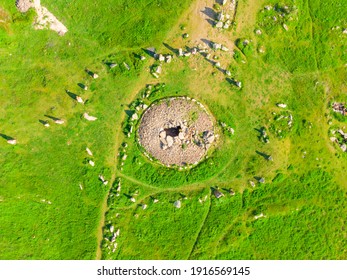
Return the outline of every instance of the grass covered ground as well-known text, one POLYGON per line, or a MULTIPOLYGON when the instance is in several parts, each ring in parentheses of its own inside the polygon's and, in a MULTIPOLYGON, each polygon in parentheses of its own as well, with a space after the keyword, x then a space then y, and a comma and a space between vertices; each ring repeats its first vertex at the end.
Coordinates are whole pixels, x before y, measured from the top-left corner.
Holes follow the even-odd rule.
MULTIPOLYGON (((346 154, 328 139, 331 127, 345 127, 345 118, 335 118, 329 106, 331 101, 346 102, 346 51, 347 35, 342 33, 347 26, 344 16, 347 10, 342 0, 328 2, 316 0, 260 1, 239 0, 235 25, 231 30, 216 31, 199 13, 206 5, 201 1, 177 3, 172 1, 111 1, 100 4, 59 1, 43 3, 70 31, 62 38, 50 31, 34 31, 31 26, 34 14, 20 15, 11 0, 1 4, 0 17, 7 18, 0 26, 0 71, 1 133, 16 138, 18 142, 14 147, 0 140, 0 233, 1 259, 331 259, 347 259, 346 230, 346 154), (126 110, 132 110, 131 102, 141 97, 147 83, 159 83, 166 85, 143 101, 147 104, 162 97, 188 95, 204 103, 218 121, 234 128, 235 135, 223 131, 218 146, 208 159, 192 169, 184 171, 169 169, 148 160, 137 147, 134 132, 129 139, 124 133, 127 122, 126 110), (155 59, 138 60, 137 54, 145 55, 141 48, 153 46, 163 53, 171 53, 163 42, 174 48, 195 46, 207 39, 225 44, 236 53, 215 51, 222 68, 230 69, 231 78, 242 82, 242 89, 231 84, 225 75, 200 55, 188 58, 175 57, 172 63, 163 65, 163 73, 158 80, 149 75, 149 68, 155 59), (48 129, 39 122, 46 114, 66 120, 63 125, 52 124, 48 129), (109 248, 112 237, 111 226, 120 230, 115 251, 109 248), (87 101, 85 105, 78 104, 67 95, 65 89, 77 94, 87 101), (99 118, 96 122, 88 122, 80 116, 86 111, 99 118), (85 67, 95 71, 101 76, 94 81, 84 71, 85 67), (216 200, 210 187, 217 187, 226 195, 216 200), (110 182, 106 187, 97 178, 101 173, 110 182), (262 141, 261 132, 265 128, 270 143, 262 141), (179 210, 172 205, 179 198, 183 203, 179 210), (120 65, 111 69, 103 62, 115 62, 120 65), (83 91, 76 83, 88 84, 89 91, 83 91), (119 179, 121 183, 120 196, 115 195, 119 179), (119 152, 128 156, 124 162, 117 156, 119 152), (287 103, 287 108, 277 108, 276 103, 287 103), (261 154, 271 155, 274 161, 268 161, 261 154), (93 158, 85 150, 87 146, 94 152, 93 158), (90 158, 95 162, 95 168, 86 163, 90 158), (227 192, 231 187, 236 192, 233 197, 227 192), (258 183, 256 178, 265 178, 265 184, 258 183), (190 38, 183 39, 181 35, 187 32, 190 38), (123 61, 130 65, 129 72, 124 66, 123 61), (289 115, 293 118, 292 125, 288 125, 289 115), (277 8, 264 9, 267 4, 277 8), (125 151, 121 143, 128 143, 125 151), (134 204, 129 197, 137 197, 134 204), (256 182, 253 188, 249 181, 256 182), (254 218, 262 214, 266 217, 254 218)), ((214 1, 207 1, 211 8, 214 1)))

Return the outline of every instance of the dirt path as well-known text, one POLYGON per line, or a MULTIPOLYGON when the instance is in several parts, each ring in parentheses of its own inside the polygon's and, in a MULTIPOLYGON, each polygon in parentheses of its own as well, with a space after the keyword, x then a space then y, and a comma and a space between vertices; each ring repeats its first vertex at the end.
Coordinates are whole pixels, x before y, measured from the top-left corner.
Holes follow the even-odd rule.
MULTIPOLYGON (((100 260, 102 256, 101 244, 103 236, 103 229, 105 222, 105 215, 109 208, 108 207, 107 202, 111 186, 106 194, 103 201, 101 205, 101 215, 98 228, 97 229, 97 243, 98 245, 96 253, 96 260, 100 260)), ((125 103, 131 103, 138 92, 148 80, 148 73, 144 71, 138 79, 138 82, 134 86, 132 90, 132 94, 125 100, 125 103)), ((112 172, 112 176, 110 182, 111 182, 110 187, 112 184, 117 176, 122 174, 118 174, 117 167, 118 157, 116 152, 113 159, 112 167, 113 166, 112 172)), ((123 140, 122 130, 120 127, 116 133, 113 151, 117 151, 123 140)), ((140 182, 133 178, 122 175, 122 177, 127 177, 127 179, 135 181, 140 184, 144 185, 144 183, 140 182)), ((125 120, 126 116, 127 115, 123 114, 123 118, 119 121, 122 122, 125 120)), ((151 187, 150 185, 147 186, 151 187)))

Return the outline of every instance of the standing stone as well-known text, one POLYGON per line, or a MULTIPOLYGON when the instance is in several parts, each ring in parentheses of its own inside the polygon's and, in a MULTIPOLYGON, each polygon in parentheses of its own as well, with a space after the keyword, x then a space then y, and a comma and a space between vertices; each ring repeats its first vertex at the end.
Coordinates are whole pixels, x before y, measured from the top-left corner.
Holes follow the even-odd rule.
POLYGON ((93 156, 93 154, 89 148, 87 147, 86 146, 86 150, 88 154, 88 155, 93 156))
POLYGON ((181 202, 182 201, 178 200, 174 202, 174 206, 177 208, 181 208, 181 202))
POLYGON ((171 136, 167 136, 166 139, 168 147, 171 147, 173 145, 174 141, 174 140, 171 136))
POLYGON ((285 104, 281 103, 277 103, 276 105, 281 108, 285 108, 288 106, 285 104))
POLYGON ((125 62, 123 62, 123 64, 128 71, 130 71, 130 66, 125 62))
POLYGON ((64 124, 64 121, 59 119, 57 119, 53 121, 57 124, 64 124))
POLYGON ((222 28, 223 27, 223 23, 224 22, 220 21, 218 22, 217 22, 215 26, 217 27, 215 28, 222 28))
POLYGON ((94 121, 97 120, 97 117, 91 116, 87 113, 84 113, 83 116, 86 120, 90 121, 94 121))
POLYGON ((8 142, 7 143, 12 145, 16 145, 17 143, 18 142, 14 139, 10 139, 6 141, 8 142))
POLYGON ((134 113, 132 116, 132 120, 138 120, 138 116, 137 113, 134 113))
POLYGON ((76 96, 76 99, 78 103, 84 104, 84 103, 83 99, 79 96, 76 96))

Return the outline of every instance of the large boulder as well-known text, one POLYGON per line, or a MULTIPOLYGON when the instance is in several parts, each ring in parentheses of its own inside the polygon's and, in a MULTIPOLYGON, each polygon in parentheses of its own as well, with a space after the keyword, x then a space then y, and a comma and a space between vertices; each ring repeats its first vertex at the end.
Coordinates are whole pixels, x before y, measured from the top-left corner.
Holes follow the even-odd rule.
POLYGON ((169 136, 167 136, 166 139, 168 147, 172 147, 174 143, 174 141, 173 137, 169 136))

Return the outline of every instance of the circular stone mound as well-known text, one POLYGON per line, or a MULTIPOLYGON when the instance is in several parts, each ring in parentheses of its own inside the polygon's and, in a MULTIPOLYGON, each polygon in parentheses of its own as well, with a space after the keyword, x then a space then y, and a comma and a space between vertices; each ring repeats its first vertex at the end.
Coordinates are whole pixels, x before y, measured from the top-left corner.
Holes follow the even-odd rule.
POLYGON ((169 98, 160 100, 159 102, 150 106, 143 114, 138 131, 139 142, 151 156, 155 158, 165 165, 169 166, 171 165, 184 166, 198 163, 203 158, 207 151, 215 140, 214 127, 213 120, 201 103, 187 97, 180 97, 176 98, 169 98))

